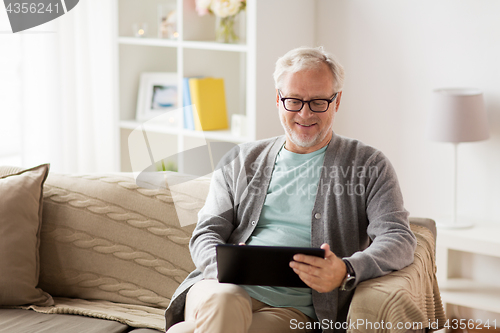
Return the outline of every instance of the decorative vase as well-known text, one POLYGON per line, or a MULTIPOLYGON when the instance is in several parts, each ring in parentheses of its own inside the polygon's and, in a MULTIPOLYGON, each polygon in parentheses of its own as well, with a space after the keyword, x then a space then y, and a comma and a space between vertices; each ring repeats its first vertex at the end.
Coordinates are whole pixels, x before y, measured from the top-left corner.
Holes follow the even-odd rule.
POLYGON ((216 28, 215 26, 216 40, 217 42, 226 43, 234 43, 238 42, 239 38, 235 31, 235 21, 237 14, 232 16, 222 17, 216 16, 216 28))

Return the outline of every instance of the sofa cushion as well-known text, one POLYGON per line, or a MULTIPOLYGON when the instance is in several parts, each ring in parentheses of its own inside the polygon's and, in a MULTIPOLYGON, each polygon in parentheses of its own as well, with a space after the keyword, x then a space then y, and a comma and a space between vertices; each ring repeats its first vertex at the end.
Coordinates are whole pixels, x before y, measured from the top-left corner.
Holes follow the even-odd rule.
POLYGON ((49 305, 54 304, 51 296, 37 287, 39 276, 39 255, 40 231, 42 220, 43 186, 49 170, 49 165, 45 164, 36 167, 18 172, 0 176, 0 273, 0 305, 7 306, 13 306, 26 304, 49 305))
MULTIPOLYGON (((140 305, 163 309, 167 307, 176 288, 194 268, 189 252, 188 245, 194 225, 183 227, 179 223, 170 188, 147 189, 137 186, 132 175, 121 174, 65 175, 52 173, 45 184, 43 222, 41 237, 41 265, 40 286, 54 297, 66 297, 90 300, 105 300, 120 303, 140 305)), ((190 205, 192 212, 200 208, 204 202, 204 198, 190 205)))
MULTIPOLYGON (((101 300, 88 300, 73 298, 54 297, 54 306, 45 307, 33 305, 22 306, 22 309, 29 310, 33 310, 40 313, 49 314, 64 314, 79 315, 83 316, 116 321, 131 327, 142 328, 149 328, 165 332, 165 326, 164 309, 160 309, 147 306, 119 303, 101 300)), ((0 321, 0 326, 3 324, 0 321)))
MULTIPOLYGON (((91 333, 122 333, 129 332, 130 327, 124 324, 119 322, 81 316, 76 316, 65 314, 49 314, 39 313, 31 310, 17 309, 0 309, 0 333, 19 333, 32 332, 43 333, 66 332, 91 333)), ((149 330, 149 332, 159 332, 155 330, 149 330)))

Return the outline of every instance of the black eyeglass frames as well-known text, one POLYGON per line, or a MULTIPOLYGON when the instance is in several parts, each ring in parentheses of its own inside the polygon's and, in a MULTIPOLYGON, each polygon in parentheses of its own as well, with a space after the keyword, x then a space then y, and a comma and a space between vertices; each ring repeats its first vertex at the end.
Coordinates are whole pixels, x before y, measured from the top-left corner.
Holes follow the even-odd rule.
POLYGON ((330 104, 334 101, 338 94, 339 93, 335 93, 331 99, 314 99, 307 101, 295 98, 283 98, 280 90, 278 90, 279 96, 284 106, 285 110, 292 112, 297 112, 301 111, 305 103, 308 103, 309 108, 312 112, 319 113, 326 112, 328 109, 330 104))

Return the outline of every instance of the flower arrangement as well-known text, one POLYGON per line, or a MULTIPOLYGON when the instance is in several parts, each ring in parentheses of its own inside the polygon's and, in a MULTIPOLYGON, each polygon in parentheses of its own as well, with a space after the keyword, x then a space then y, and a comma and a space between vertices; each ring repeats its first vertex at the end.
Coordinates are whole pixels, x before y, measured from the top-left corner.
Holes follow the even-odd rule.
POLYGON ((234 19, 238 13, 246 8, 246 0, 196 0, 196 10, 199 15, 202 16, 209 14, 213 14, 217 17, 216 36, 216 40, 223 42, 235 42, 239 40, 234 30, 234 19))

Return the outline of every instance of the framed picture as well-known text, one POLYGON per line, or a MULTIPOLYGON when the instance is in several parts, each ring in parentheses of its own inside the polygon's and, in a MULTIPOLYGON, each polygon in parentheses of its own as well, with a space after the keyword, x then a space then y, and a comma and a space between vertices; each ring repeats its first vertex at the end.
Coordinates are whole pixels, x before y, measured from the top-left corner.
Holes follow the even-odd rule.
POLYGON ((179 112, 168 112, 177 110, 179 108, 178 99, 177 77, 177 73, 157 72, 146 72, 141 74, 139 90, 137 102, 136 120, 142 122, 156 118, 159 120, 164 119, 170 119, 171 126, 172 125, 177 125, 178 119, 171 119, 170 118, 179 112), (166 113, 170 114, 170 117, 165 117, 166 113))

